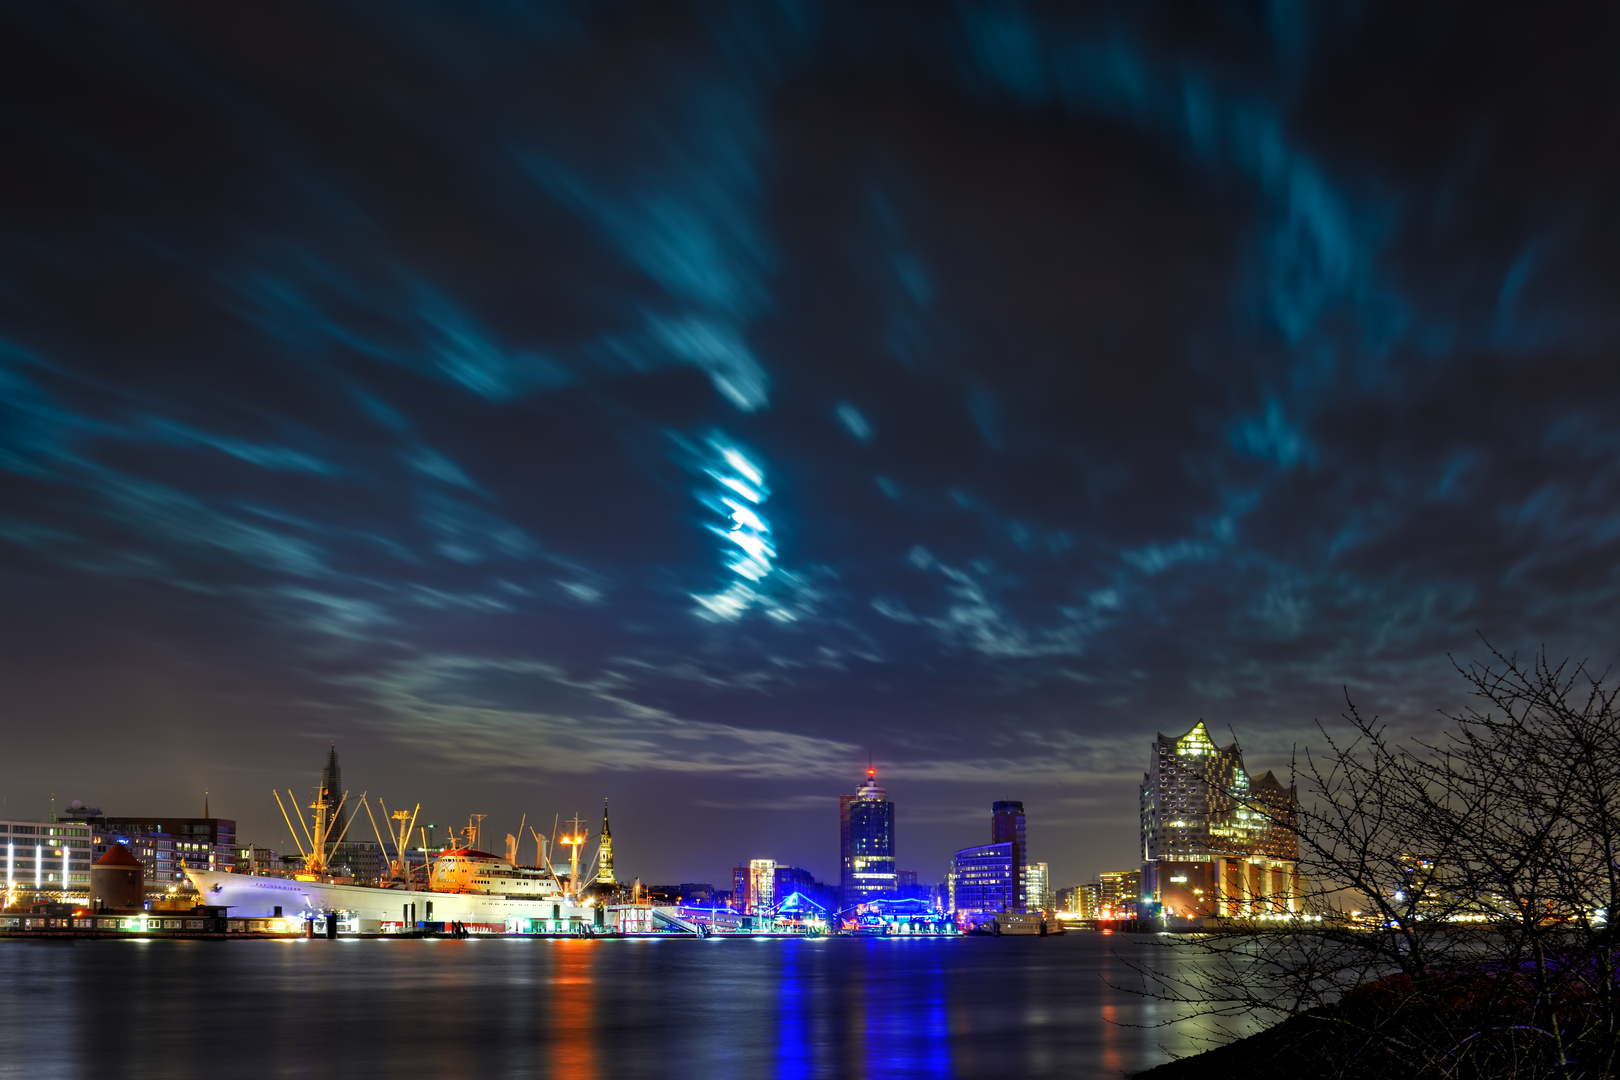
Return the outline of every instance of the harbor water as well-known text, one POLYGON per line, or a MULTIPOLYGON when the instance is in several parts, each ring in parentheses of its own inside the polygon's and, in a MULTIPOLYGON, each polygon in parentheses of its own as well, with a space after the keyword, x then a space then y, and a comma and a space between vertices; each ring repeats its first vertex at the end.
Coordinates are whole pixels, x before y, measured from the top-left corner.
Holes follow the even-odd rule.
POLYGON ((1131 963, 1172 966, 1197 959, 1154 938, 1075 932, 1051 938, 894 939, 890 938, 771 939, 120 941, 0 941, 0 1077, 190 1078, 525 1077, 967 1077, 1122 1076, 1200 1048, 1185 1030, 1152 1026, 1168 1018, 1168 1007, 1109 985, 1131 982, 1131 963))

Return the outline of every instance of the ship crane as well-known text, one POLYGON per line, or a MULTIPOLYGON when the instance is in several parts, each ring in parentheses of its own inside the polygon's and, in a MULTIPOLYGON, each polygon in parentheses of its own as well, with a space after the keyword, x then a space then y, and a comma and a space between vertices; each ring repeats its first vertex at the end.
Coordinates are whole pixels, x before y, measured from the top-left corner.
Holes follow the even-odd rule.
MULTIPOLYGON (((593 856, 586 868, 587 880, 583 880, 580 873, 580 848, 586 844, 589 831, 577 815, 571 822, 570 834, 555 838, 555 823, 553 844, 560 843, 570 847, 569 869, 567 894, 572 903, 581 903, 585 888, 595 881, 597 856, 593 856)), ((560 877, 547 856, 544 861, 555 877, 560 877)))
MULTIPOLYGON (((334 752, 306 813, 291 789, 272 792, 304 863, 294 880, 275 881, 222 869, 184 868, 196 890, 239 917, 288 919, 344 913, 366 934, 391 925, 404 928, 414 922, 453 922, 487 932, 553 933, 578 931, 591 920, 595 899, 573 902, 591 876, 582 847, 589 834, 576 819, 570 838, 572 879, 565 888, 549 859, 546 839, 533 829, 542 866, 522 867, 515 863, 517 837, 508 837, 508 857, 489 854, 483 842, 484 814, 471 815, 456 839, 466 843, 438 847, 427 842, 432 826, 420 824, 420 805, 396 811, 379 799, 380 816, 365 793, 358 796, 385 857, 394 856, 383 881, 355 881, 335 876, 337 855, 356 816, 351 796, 338 779, 334 752), (417 916, 418 872, 423 874, 425 921, 417 916), (414 867, 412 845, 420 835, 426 866, 414 867)), ((517 830, 520 836, 526 827, 526 813, 517 830)))
MULTIPOLYGON (((294 829, 286 804, 282 803, 279 791, 272 790, 293 839, 305 861, 305 872, 299 879, 315 880, 328 874, 330 853, 342 843, 353 820, 353 815, 344 821, 342 812, 349 796, 346 790, 335 807, 329 806, 331 793, 323 787, 318 789, 314 801, 311 805, 313 830, 299 817, 299 829, 294 829), (343 821, 343 827, 335 840, 329 836, 337 821, 343 821), (300 841, 300 829, 304 838, 300 841)), ((290 788, 287 792, 291 806, 298 806, 290 788)), ((361 802, 365 801, 365 793, 361 793, 361 802)))
MULTIPOLYGON (((384 800, 378 799, 384 814, 384 819, 390 826, 389 840, 394 848, 396 858, 390 863, 390 880, 403 878, 408 892, 414 888, 413 875, 407 855, 411 837, 420 808, 419 802, 411 812, 402 810, 389 813, 384 800)), ((362 803, 366 808, 379 844, 385 856, 389 845, 383 842, 375 817, 371 813, 369 804, 362 796, 362 803)))

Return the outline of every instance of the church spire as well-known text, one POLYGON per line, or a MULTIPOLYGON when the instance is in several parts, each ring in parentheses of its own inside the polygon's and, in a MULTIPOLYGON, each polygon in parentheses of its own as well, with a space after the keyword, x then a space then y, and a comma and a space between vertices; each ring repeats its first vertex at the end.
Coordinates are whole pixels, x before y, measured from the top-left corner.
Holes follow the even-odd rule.
POLYGON ((330 745, 327 762, 322 771, 319 800, 326 805, 328 817, 330 835, 334 837, 343 835, 345 821, 350 817, 352 810, 343 804, 343 789, 340 763, 334 740, 330 745))
POLYGON ((608 800, 604 798, 603 826, 600 834, 599 847, 597 882, 606 885, 615 885, 616 881, 613 862, 612 839, 608 815, 608 800))

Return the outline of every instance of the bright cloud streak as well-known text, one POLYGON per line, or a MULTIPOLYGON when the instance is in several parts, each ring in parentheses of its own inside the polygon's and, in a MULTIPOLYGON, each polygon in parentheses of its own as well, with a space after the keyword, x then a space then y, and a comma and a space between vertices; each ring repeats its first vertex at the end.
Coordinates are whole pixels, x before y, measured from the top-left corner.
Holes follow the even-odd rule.
MULTIPOLYGON (((769 523, 760 513, 722 492, 711 492, 700 495, 704 504, 724 518, 724 525, 709 524, 709 529, 743 552, 727 561, 726 569, 751 583, 761 583, 771 574, 776 553, 769 523)), ((738 449, 716 439, 710 439, 708 446, 718 459, 704 472, 724 489, 738 494, 757 506, 768 498, 764 469, 738 449)), ((730 621, 741 618, 762 595, 744 582, 735 582, 728 588, 713 594, 692 594, 699 604, 698 612, 705 617, 730 621)))

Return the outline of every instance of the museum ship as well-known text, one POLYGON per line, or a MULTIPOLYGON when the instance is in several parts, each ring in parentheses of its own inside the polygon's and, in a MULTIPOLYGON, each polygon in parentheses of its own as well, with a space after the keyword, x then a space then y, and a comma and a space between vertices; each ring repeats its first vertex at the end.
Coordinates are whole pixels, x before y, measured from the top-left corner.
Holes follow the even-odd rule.
POLYGON ((349 827, 342 812, 348 793, 337 799, 324 783, 311 807, 311 821, 294 827, 285 805, 280 806, 304 858, 304 871, 290 877, 185 868, 203 904, 228 908, 229 917, 301 919, 334 914, 356 922, 362 932, 454 923, 477 929, 539 933, 573 933, 598 924, 599 902, 587 892, 596 875, 580 876, 579 856, 587 834, 576 818, 570 834, 554 840, 572 848, 566 878, 549 863, 547 838, 534 834, 538 866, 517 865, 517 838, 508 835, 506 856, 498 856, 477 847, 481 815, 474 815, 454 846, 436 853, 425 853, 426 865, 412 866, 403 853, 410 851, 417 812, 384 813, 392 843, 384 844, 364 795, 360 796, 385 854, 391 847, 398 857, 390 863, 388 879, 376 885, 356 884, 331 872, 331 856, 349 827))
POLYGON ((432 860, 428 889, 410 889, 403 882, 374 886, 341 883, 307 874, 286 878, 186 868, 203 904, 227 907, 230 917, 299 919, 331 913, 354 916, 364 924, 375 919, 378 929, 398 923, 456 923, 508 929, 522 919, 532 932, 564 932, 594 923, 596 901, 570 894, 550 871, 518 865, 488 852, 467 848, 443 852, 432 860))

